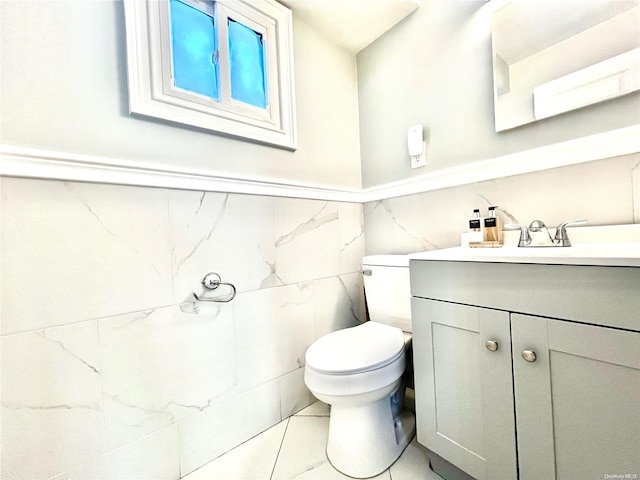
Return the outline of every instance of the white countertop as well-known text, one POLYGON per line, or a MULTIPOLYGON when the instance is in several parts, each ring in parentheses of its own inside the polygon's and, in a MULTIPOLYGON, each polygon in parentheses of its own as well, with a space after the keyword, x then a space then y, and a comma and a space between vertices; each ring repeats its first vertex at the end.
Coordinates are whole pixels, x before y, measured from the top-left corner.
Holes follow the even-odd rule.
POLYGON ((410 260, 430 260, 476 262, 511 263, 569 265, 621 266, 630 267, 640 267, 640 243, 598 243, 596 244, 583 244, 570 247, 523 247, 505 246, 497 248, 478 248, 460 247, 416 253, 408 255, 410 260))
POLYGON ((471 248, 466 246, 409 254, 409 260, 430 260, 476 262, 569 265, 620 266, 629 267, 640 267, 640 224, 573 227, 566 230, 572 243, 572 247, 517 247, 519 232, 505 231, 505 246, 496 248, 471 248))

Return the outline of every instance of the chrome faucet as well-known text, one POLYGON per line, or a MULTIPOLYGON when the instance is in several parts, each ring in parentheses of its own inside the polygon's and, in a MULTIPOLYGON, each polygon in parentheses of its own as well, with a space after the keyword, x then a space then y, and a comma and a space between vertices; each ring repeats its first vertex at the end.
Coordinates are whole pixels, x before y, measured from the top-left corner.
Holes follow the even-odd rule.
POLYGON ((531 246, 555 246, 554 242, 546 226, 543 221, 539 220, 533 220, 529 226, 529 231, 531 235, 531 246))
POLYGON ((540 220, 536 220, 532 221, 528 228, 520 224, 507 224, 503 227, 507 230, 515 230, 519 229, 521 231, 518 247, 546 247, 551 246, 566 247, 570 247, 571 243, 567 234, 566 227, 570 225, 574 225, 586 223, 586 219, 577 220, 564 222, 557 226, 554 237, 552 238, 545 224, 540 220))

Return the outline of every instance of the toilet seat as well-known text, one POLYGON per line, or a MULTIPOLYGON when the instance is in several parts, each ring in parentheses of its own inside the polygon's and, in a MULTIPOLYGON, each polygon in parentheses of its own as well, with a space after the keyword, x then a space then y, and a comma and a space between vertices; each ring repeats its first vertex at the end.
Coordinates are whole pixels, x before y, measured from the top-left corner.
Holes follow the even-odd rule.
POLYGON ((349 375, 369 372, 380 369, 395 362, 404 355, 405 342, 403 332, 398 328, 374 322, 366 322, 358 326, 333 332, 322 337, 312 344, 306 352, 306 365, 319 373, 326 375, 349 375))

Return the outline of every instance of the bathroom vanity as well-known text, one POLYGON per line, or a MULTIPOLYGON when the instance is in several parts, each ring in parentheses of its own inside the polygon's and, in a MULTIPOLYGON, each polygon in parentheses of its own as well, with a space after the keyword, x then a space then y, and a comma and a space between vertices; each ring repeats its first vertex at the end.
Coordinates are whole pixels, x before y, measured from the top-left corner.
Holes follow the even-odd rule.
POLYGON ((445 478, 524 480, 640 478, 640 244, 620 244, 617 249, 604 246, 531 249, 512 247, 481 249, 456 248, 410 255, 417 430, 418 441, 434 453, 433 468, 445 478))

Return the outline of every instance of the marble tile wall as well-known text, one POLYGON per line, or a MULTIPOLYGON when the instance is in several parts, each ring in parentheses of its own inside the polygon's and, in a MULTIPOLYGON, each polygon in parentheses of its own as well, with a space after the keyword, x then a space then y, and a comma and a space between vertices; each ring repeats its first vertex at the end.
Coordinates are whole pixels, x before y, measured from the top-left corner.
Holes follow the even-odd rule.
POLYGON ((6 178, 0 180, 0 353, 1 397, 0 478, 59 479, 177 479, 313 402, 303 382, 304 351, 316 337, 358 323, 363 317, 360 259, 366 253, 404 253, 458 245, 470 210, 496 204, 504 221, 526 223, 538 217, 551 226, 565 220, 586 217, 592 225, 640 223, 640 155, 636 154, 563 168, 368 203, 355 204, 257 196, 6 178), (231 303, 192 303, 191 291, 202 293, 200 280, 210 270, 237 286, 238 297, 231 303))
POLYGON ((315 401, 303 383, 304 352, 310 343, 323 334, 363 320, 360 262, 364 249, 363 207, 359 204, 37 180, 2 178, 0 182, 0 271, 1 439, 0 478, 31 479, 177 479, 315 401), (212 270, 237 287, 238 295, 231 303, 192 303, 191 291, 201 292, 200 279, 212 270))
POLYGON ((589 225, 606 225, 640 223, 640 154, 624 156, 532 173, 367 203, 364 207, 366 254, 406 253, 460 246, 460 233, 464 232, 473 209, 478 207, 484 213, 489 205, 497 205, 504 222, 528 224, 535 219, 540 219, 550 226, 555 226, 563 221, 586 218, 589 225))

